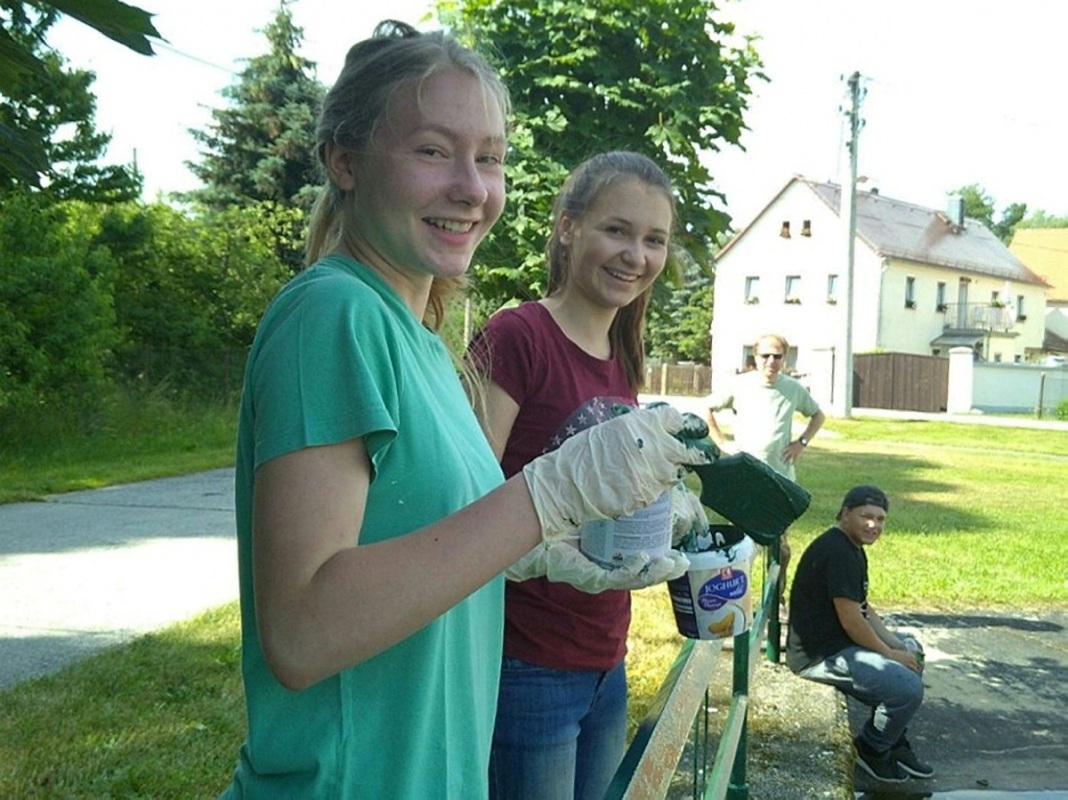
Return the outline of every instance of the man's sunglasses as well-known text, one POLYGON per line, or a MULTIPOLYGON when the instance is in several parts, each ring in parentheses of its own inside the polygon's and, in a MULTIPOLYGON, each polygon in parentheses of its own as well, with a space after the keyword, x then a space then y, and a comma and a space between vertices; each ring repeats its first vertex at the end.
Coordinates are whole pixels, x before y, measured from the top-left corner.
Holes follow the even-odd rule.
POLYGON ((762 353, 757 356, 761 359, 772 359, 777 361, 783 359, 783 354, 779 353, 762 353))

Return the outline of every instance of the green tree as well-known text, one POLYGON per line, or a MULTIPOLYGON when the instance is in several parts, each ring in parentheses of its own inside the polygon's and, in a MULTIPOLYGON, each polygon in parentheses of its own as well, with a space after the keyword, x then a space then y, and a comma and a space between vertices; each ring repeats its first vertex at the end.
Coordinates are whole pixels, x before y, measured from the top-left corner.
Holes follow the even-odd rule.
MULTIPOLYGON (((270 299, 290 275, 289 267, 274 254, 274 230, 293 221, 275 219, 265 204, 233 208, 213 214, 190 217, 160 202, 147 206, 133 203, 111 207, 101 221, 95 243, 106 247, 116 261, 115 304, 121 339, 115 346, 115 367, 122 382, 152 387, 167 385, 200 395, 223 396, 240 386, 240 371, 259 318, 270 299)), ((280 211, 292 218, 298 210, 280 211)))
POLYGON ((34 408, 47 402, 90 399, 107 385, 111 350, 117 340, 112 293, 114 263, 107 252, 93 245, 93 207, 73 202, 58 203, 41 193, 24 188, 7 191, 0 201, 0 262, 3 266, 3 279, 0 283, 0 411, 34 408))
MULTIPOLYGON (((202 147, 200 161, 187 164, 204 185, 187 196, 211 211, 266 202, 281 209, 309 209, 321 183, 314 154, 315 122, 326 89, 313 77, 316 64, 296 53, 303 39, 303 30, 294 24, 287 0, 282 0, 272 22, 263 30, 269 44, 268 53, 249 59, 237 82, 223 91, 229 106, 212 111, 213 121, 206 130, 190 131, 202 147)), ((297 269, 302 262, 302 222, 294 229, 287 227, 276 231, 278 253, 297 269)), ((289 219, 283 213, 277 219, 289 219)))
POLYGON ((1027 206, 1023 203, 1013 203, 1002 210, 999 220, 995 221, 995 200, 978 184, 969 184, 946 194, 960 196, 964 202, 965 215, 980 221, 1004 243, 1009 242, 1016 227, 1025 217, 1027 206))
POLYGON ((1051 215, 1039 208, 1023 219, 1017 227, 1022 228, 1068 228, 1068 215, 1064 216, 1051 215))
POLYGON ((515 109, 508 168, 509 204, 505 217, 480 250, 473 271, 475 290, 491 305, 507 299, 540 296, 546 279, 542 254, 549 230, 551 202, 568 170, 596 152, 623 148, 645 153, 662 165, 675 183, 679 201, 679 243, 695 263, 708 270, 713 237, 729 225, 729 216, 721 209, 723 198, 701 156, 737 142, 745 128, 743 118, 754 81, 763 77, 759 58, 750 41, 732 42, 733 24, 721 20, 710 0, 444 0, 437 7, 439 18, 457 31, 472 31, 471 41, 496 60, 511 91, 515 109))
POLYGON ((91 91, 94 73, 79 70, 67 71, 62 56, 45 46, 45 35, 58 16, 56 9, 47 9, 38 14, 26 14, 17 6, 7 25, 9 41, 19 45, 34 58, 35 67, 18 75, 12 84, 12 93, 0 100, 0 130, 15 130, 23 140, 34 143, 40 162, 25 175, 16 162, 0 162, 0 191, 27 184, 41 187, 57 199, 82 199, 99 202, 132 198, 140 193, 140 180, 133 170, 122 166, 100 166, 96 162, 103 154, 111 137, 95 130, 95 98, 91 91))
POLYGON ((654 299, 649 308, 646 340, 648 353, 652 359, 669 363, 684 361, 708 364, 711 349, 710 328, 712 319, 713 281, 706 271, 689 261, 683 272, 681 286, 659 281, 654 288, 654 299))
MULTIPOLYGON (((121 44, 145 55, 153 54, 149 38, 160 38, 147 12, 116 0, 3 0, 0 4, 0 188, 16 184, 40 186, 44 176, 50 185, 56 176, 48 174, 66 157, 98 156, 107 142, 107 138, 93 140, 92 117, 95 107, 94 98, 87 104, 78 91, 87 91, 92 78, 83 73, 65 73, 59 68, 63 60, 52 51, 45 52, 45 33, 60 13, 65 13, 121 44), (65 122, 74 122, 84 143, 56 152, 51 142, 56 128, 65 122)), ((104 170, 99 176, 82 174, 100 181, 105 186, 122 175, 104 170)))

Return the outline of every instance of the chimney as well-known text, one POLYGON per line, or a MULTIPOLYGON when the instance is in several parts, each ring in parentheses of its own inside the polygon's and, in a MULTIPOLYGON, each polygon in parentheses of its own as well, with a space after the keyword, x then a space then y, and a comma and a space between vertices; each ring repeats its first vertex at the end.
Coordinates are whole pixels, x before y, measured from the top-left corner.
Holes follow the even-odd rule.
POLYGON ((952 224, 958 227, 964 227, 964 199, 959 195, 949 195, 947 202, 946 214, 952 224))

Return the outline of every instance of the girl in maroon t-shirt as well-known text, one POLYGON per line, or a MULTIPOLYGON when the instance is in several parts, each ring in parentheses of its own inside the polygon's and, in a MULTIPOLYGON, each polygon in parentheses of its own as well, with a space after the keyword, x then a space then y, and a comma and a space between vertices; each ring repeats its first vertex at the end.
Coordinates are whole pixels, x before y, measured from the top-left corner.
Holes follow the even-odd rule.
MULTIPOLYGON (((613 152, 594 156, 572 172, 555 202, 553 231, 547 248, 549 275, 547 298, 498 312, 472 342, 468 356, 485 378, 476 411, 507 477, 521 470, 528 461, 557 447, 571 434, 607 419, 615 404, 635 405, 644 367, 643 328, 653 284, 665 266, 675 213, 672 188, 661 168, 637 153, 613 152)), ((627 694, 624 661, 630 616, 630 592, 609 590, 594 594, 570 584, 538 577, 507 582, 504 657, 490 774, 490 797, 602 798, 621 759, 625 748, 627 694)))

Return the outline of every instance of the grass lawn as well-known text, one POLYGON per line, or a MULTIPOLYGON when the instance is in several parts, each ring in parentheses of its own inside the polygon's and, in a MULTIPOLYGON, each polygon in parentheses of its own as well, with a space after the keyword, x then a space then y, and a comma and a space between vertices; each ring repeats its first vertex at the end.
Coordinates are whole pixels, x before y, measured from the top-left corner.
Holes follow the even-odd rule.
MULTIPOLYGON (((877 483, 891 499, 888 530, 871 551, 871 599, 876 608, 951 611, 984 608, 1037 611, 1068 607, 1068 549, 1061 546, 1068 526, 1068 433, 941 423, 856 419, 830 420, 798 466, 801 483, 814 494, 811 508, 790 530, 795 554, 831 523, 844 490, 859 482, 877 483)), ((0 797, 215 798, 229 780, 243 735, 244 713, 239 674, 239 630, 236 604, 231 604, 87 660, 54 675, 22 684, 0 694, 0 797)), ((171 423, 184 450, 170 457, 147 444, 151 437, 142 426, 117 426, 135 433, 134 444, 144 441, 136 459, 125 458, 123 444, 105 436, 92 446, 69 444, 51 462, 46 453, 16 455, 15 463, 0 465, 2 486, 12 474, 20 478, 12 498, 218 466, 232 435, 220 412, 210 434, 195 435, 196 423, 171 423)), ((629 666, 633 719, 640 719, 677 653, 680 643, 663 586, 636 593, 629 666)))

